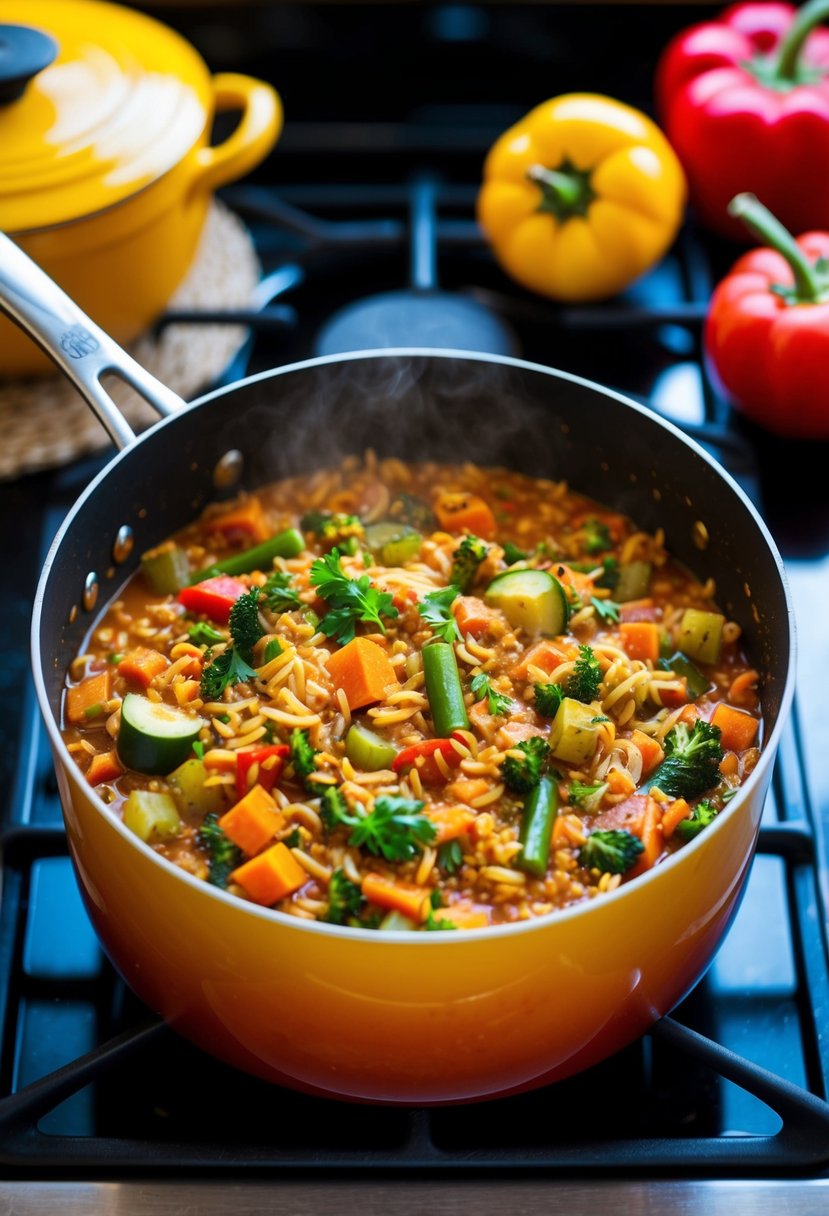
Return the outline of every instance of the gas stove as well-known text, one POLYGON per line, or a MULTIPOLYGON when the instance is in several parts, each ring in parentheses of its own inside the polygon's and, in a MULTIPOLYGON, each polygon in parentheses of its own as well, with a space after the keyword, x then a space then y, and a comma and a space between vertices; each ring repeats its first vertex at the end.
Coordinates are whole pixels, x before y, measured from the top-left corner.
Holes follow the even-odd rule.
POLYGON ((552 89, 572 88, 599 88, 646 108, 649 76, 659 46, 701 7, 296 5, 234 7, 219 5, 163 9, 216 69, 236 68, 271 78, 283 91, 288 118, 283 145, 249 182, 222 197, 247 224, 265 273, 249 309, 166 315, 159 325, 244 322, 252 335, 222 380, 317 354, 379 346, 432 345, 512 353, 602 382, 656 409, 706 445, 757 503, 783 553, 800 628, 796 707, 781 746, 754 867, 737 920, 705 979, 672 1015, 619 1055, 570 1080, 526 1095, 466 1108, 391 1110, 340 1104, 283 1091, 232 1071, 183 1043, 134 999, 103 957, 78 896, 66 851, 51 758, 28 678, 28 619, 39 567, 64 513, 106 459, 100 456, 0 485, 0 541, 15 560, 1 590, 0 676, 7 708, 0 725, 3 873, 0 913, 0 1197, 29 1213, 58 1202, 84 1213, 107 1211, 115 1193, 132 1212, 196 1202, 202 1210, 342 1211, 352 1194, 374 1210, 444 1210, 450 1195, 483 1211, 527 1211, 564 1202, 575 1214, 608 1200, 628 1211, 718 1211, 735 1202, 805 1213, 818 1212, 829 1196, 829 785, 823 679, 829 648, 822 620, 829 579, 829 514, 822 473, 825 447, 774 441, 736 419, 710 383, 701 353, 701 326, 712 285, 735 255, 688 223, 664 263, 620 298, 602 306, 560 307, 515 288, 497 269, 472 220, 480 162, 492 138, 552 89), (586 80, 578 50, 591 38, 593 51, 586 80), (383 122, 368 85, 385 87, 383 122), (334 96, 344 99, 333 120, 327 110, 334 96))

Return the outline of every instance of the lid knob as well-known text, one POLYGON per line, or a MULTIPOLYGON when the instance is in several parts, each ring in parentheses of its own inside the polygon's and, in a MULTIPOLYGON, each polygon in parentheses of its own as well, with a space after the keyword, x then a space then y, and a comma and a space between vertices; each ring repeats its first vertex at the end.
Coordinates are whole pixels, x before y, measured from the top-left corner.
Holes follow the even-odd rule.
POLYGON ((22 25, 0 24, 0 105, 15 101, 21 96, 30 80, 37 74, 53 62, 58 52, 58 46, 50 36, 37 29, 22 25))

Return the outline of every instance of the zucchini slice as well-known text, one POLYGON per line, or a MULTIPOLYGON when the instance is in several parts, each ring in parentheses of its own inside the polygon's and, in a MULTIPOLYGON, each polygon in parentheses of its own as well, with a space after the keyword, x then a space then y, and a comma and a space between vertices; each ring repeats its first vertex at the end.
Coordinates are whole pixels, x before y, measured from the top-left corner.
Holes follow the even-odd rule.
POLYGON ((532 635, 558 636, 564 634, 569 616, 569 606, 565 591, 561 583, 548 572, 534 569, 507 570, 493 579, 485 591, 484 598, 486 603, 501 610, 513 627, 522 629, 532 635))
POLYGON ((126 767, 142 773, 166 775, 183 763, 191 754, 192 746, 205 722, 202 718, 192 716, 172 706, 151 701, 141 695, 130 693, 123 700, 117 749, 120 760, 126 767))

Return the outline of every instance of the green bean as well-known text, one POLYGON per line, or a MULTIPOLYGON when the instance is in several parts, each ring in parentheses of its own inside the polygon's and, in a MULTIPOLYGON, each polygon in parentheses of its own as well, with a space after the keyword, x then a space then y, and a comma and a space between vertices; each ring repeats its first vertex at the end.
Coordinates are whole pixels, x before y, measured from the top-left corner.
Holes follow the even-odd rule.
POLYGON ((191 585, 217 574, 236 575, 256 570, 269 570, 275 557, 292 558, 297 556, 303 551, 305 544, 303 537, 296 529, 291 528, 280 532, 261 544, 216 562, 212 565, 197 572, 190 577, 191 585))
POLYGON ((526 798, 519 839, 524 848, 514 863, 522 870, 538 877, 543 877, 546 873, 549 861, 553 825, 558 809, 559 798, 557 784, 550 776, 544 776, 526 798))
POLYGON ((448 738, 455 729, 470 729, 454 648, 447 643, 437 642, 425 646, 422 652, 426 691, 429 702, 435 733, 439 737, 448 738))

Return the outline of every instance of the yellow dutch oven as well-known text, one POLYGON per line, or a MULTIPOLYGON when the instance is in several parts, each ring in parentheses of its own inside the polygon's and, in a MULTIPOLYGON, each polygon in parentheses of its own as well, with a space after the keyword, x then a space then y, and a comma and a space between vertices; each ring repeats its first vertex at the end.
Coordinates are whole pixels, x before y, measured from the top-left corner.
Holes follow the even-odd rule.
MULTIPOLYGON (((128 343, 159 315, 191 265, 214 189, 245 174, 266 156, 278 137, 282 121, 281 99, 269 85, 235 73, 211 76, 197 52, 173 30, 137 12, 96 0, 0 0, 0 226, 119 341, 128 343), (208 143, 215 112, 239 109, 242 117, 233 133, 217 147, 208 143)), ((0 378, 48 372, 49 360, 6 319, 0 320, 0 378)))

